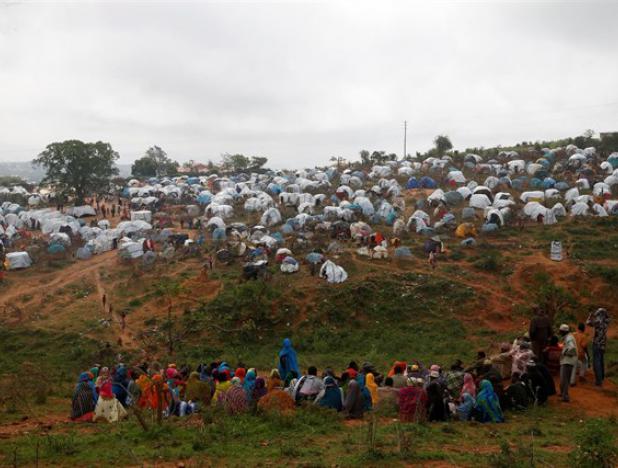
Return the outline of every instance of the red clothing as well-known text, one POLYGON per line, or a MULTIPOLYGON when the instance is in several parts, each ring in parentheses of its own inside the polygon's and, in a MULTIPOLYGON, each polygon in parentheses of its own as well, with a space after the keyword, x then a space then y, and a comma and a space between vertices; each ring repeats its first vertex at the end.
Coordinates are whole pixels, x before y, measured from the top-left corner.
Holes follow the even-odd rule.
POLYGON ((549 370, 554 374, 558 374, 560 371, 560 358, 562 351, 562 345, 551 346, 551 345, 545 348, 543 352, 545 356, 546 364, 549 370))
POLYGON ((416 422, 425 420, 427 415, 427 411, 428 397, 426 391, 420 387, 411 387, 400 388, 399 395, 399 417, 401 422, 416 422))

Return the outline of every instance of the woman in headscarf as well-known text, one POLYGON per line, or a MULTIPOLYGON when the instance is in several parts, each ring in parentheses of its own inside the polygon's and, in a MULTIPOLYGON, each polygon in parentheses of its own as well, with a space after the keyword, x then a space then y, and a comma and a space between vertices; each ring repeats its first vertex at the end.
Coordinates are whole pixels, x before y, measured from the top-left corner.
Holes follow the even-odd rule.
POLYGON ((322 407, 334 409, 338 412, 343 409, 343 393, 336 381, 332 376, 326 376, 324 379, 324 389, 316 398, 315 403, 322 407))
POLYGON ((110 380, 110 375, 109 370, 107 367, 103 367, 100 371, 97 378, 96 377, 95 385, 97 393, 99 393, 102 386, 106 381, 110 380))
POLYGON ((255 369, 250 369, 247 373, 245 377, 244 382, 242 385, 245 391, 247 400, 249 402, 251 401, 253 394, 253 390, 255 386, 256 377, 256 373, 255 369))
POLYGON ((140 389, 140 397, 138 401, 138 405, 140 408, 144 408, 148 406, 148 401, 150 388, 152 384, 151 380, 146 373, 142 373, 135 382, 140 389))
POLYGON ((71 419, 83 421, 91 421, 95 407, 95 394, 91 382, 90 375, 87 371, 80 374, 78 383, 73 393, 72 402, 71 419))
POLYGON ((283 346, 279 353, 278 358, 278 368, 280 376, 286 376, 286 380, 289 373, 293 371, 298 377, 299 373, 299 370, 296 352, 292 346, 291 340, 289 338, 285 338, 283 342, 283 346))
POLYGON ((127 412, 122 405, 116 398, 112 390, 112 382, 109 380, 102 384, 99 393, 99 398, 96 405, 93 420, 95 422, 100 419, 102 419, 110 423, 117 422, 127 416, 127 412))
POLYGON ((190 374, 186 384, 185 395, 185 399, 200 406, 206 406, 210 404, 211 398, 211 393, 210 386, 207 382, 201 381, 199 373, 194 371, 190 374))
POLYGON ((365 374, 358 374, 355 380, 358 384, 361 392, 361 395, 364 407, 364 411, 368 411, 372 410, 373 405, 372 404, 372 399, 371 394, 369 390, 366 385, 366 378, 365 374))
POLYGON ((238 377, 240 379, 241 383, 243 383, 245 378, 246 373, 246 369, 241 367, 240 367, 236 369, 234 373, 234 377, 238 377))
POLYGON ((256 377, 255 384, 252 391, 251 402, 252 408, 255 410, 260 399, 266 395, 268 391, 266 387, 266 381, 261 377, 256 377))
POLYGON ((126 406, 127 392, 128 383, 127 374, 127 369, 122 365, 115 370, 112 381, 112 390, 118 401, 124 406, 126 406))
POLYGON ((225 394, 231 386, 231 382, 226 378, 228 377, 226 371, 221 373, 217 374, 217 380, 215 388, 215 392, 213 396, 213 402, 217 402, 222 399, 225 394))
POLYGON ((480 384, 480 389, 476 399, 476 404, 475 409, 476 417, 479 422, 504 422, 504 418, 498 397, 494 391, 491 382, 488 380, 482 380, 480 384))
POLYGON ((364 412, 364 402, 359 383, 355 380, 351 380, 348 385, 348 390, 347 394, 345 398, 344 407, 345 412, 348 419, 362 419, 364 412))
POLYGON ((378 391, 378 387, 375 382, 375 378, 373 373, 366 373, 365 384, 371 396, 372 406, 376 406, 379 400, 378 391))
POLYGON ((281 388, 283 387, 283 383, 281 379, 281 377, 278 370, 276 369, 272 369, 268 380, 267 388, 268 392, 269 392, 276 388, 281 388))
POLYGON ((458 416, 461 421, 468 421, 471 419, 472 415, 475 405, 475 398, 471 394, 464 390, 461 395, 461 404, 457 405, 456 411, 458 416))
POLYGON ((423 380, 419 378, 411 378, 410 382, 412 385, 399 389, 399 417, 401 422, 417 422, 426 420, 427 414, 428 397, 426 392, 423 387, 423 380))
POLYGON ((387 375, 388 377, 392 377, 396 374, 396 370, 399 369, 407 369, 407 362, 403 361, 395 361, 393 365, 389 371, 387 375))
POLYGON ((464 381, 462 389, 461 388, 461 393, 467 393, 473 398, 477 397, 476 396, 476 386, 474 381, 474 377, 469 373, 465 373, 464 376, 464 381))
POLYGON ((246 393, 240 381, 237 377, 233 377, 230 387, 219 400, 222 404, 224 408, 229 414, 234 415, 248 411, 248 403, 246 393))
POLYGON ((426 390, 429 401, 428 418, 429 421, 446 421, 447 415, 446 407, 444 403, 444 397, 443 388, 440 384, 438 371, 430 371, 430 382, 426 390))

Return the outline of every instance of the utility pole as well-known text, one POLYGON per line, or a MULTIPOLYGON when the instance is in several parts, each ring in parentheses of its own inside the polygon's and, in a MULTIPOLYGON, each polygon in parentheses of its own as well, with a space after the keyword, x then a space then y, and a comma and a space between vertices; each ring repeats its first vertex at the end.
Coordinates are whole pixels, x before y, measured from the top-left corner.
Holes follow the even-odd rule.
POLYGON ((404 121, 404 139, 403 152, 403 156, 402 160, 405 160, 407 156, 407 147, 406 149, 407 143, 407 121, 404 121))

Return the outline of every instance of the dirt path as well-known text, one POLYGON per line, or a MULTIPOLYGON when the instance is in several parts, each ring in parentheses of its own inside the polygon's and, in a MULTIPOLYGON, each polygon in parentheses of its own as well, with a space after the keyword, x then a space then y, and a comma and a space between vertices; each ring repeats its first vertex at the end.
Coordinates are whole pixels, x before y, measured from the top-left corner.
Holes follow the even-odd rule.
POLYGON ((7 305, 17 298, 24 295, 39 296, 44 292, 48 292, 52 289, 61 287, 84 279, 85 276, 97 271, 101 268, 109 267, 116 262, 117 254, 115 251, 110 251, 98 255, 87 261, 78 261, 71 265, 63 269, 47 273, 39 273, 28 271, 23 271, 9 276, 13 281, 8 291, 1 297, 0 307, 7 305))

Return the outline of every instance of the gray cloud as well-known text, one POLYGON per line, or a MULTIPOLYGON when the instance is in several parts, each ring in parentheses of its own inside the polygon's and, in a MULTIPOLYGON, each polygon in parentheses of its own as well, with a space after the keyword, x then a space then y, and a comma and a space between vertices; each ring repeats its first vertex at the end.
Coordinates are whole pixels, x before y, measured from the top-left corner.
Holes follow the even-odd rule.
POLYGON ((409 150, 426 150, 437 133, 448 133, 458 148, 578 134, 585 129, 614 130, 618 108, 618 52, 613 26, 618 15, 616 3, 440 3, 433 6, 404 1, 372 3, 344 2, 95 3, 15 4, 0 6, 0 160, 31 160, 48 142, 71 138, 109 140, 126 162, 140 156, 149 145, 158 144, 179 160, 218 158, 223 151, 268 155, 275 167, 321 164, 334 155, 353 156, 362 148, 401 152, 402 120, 409 120, 409 150))

